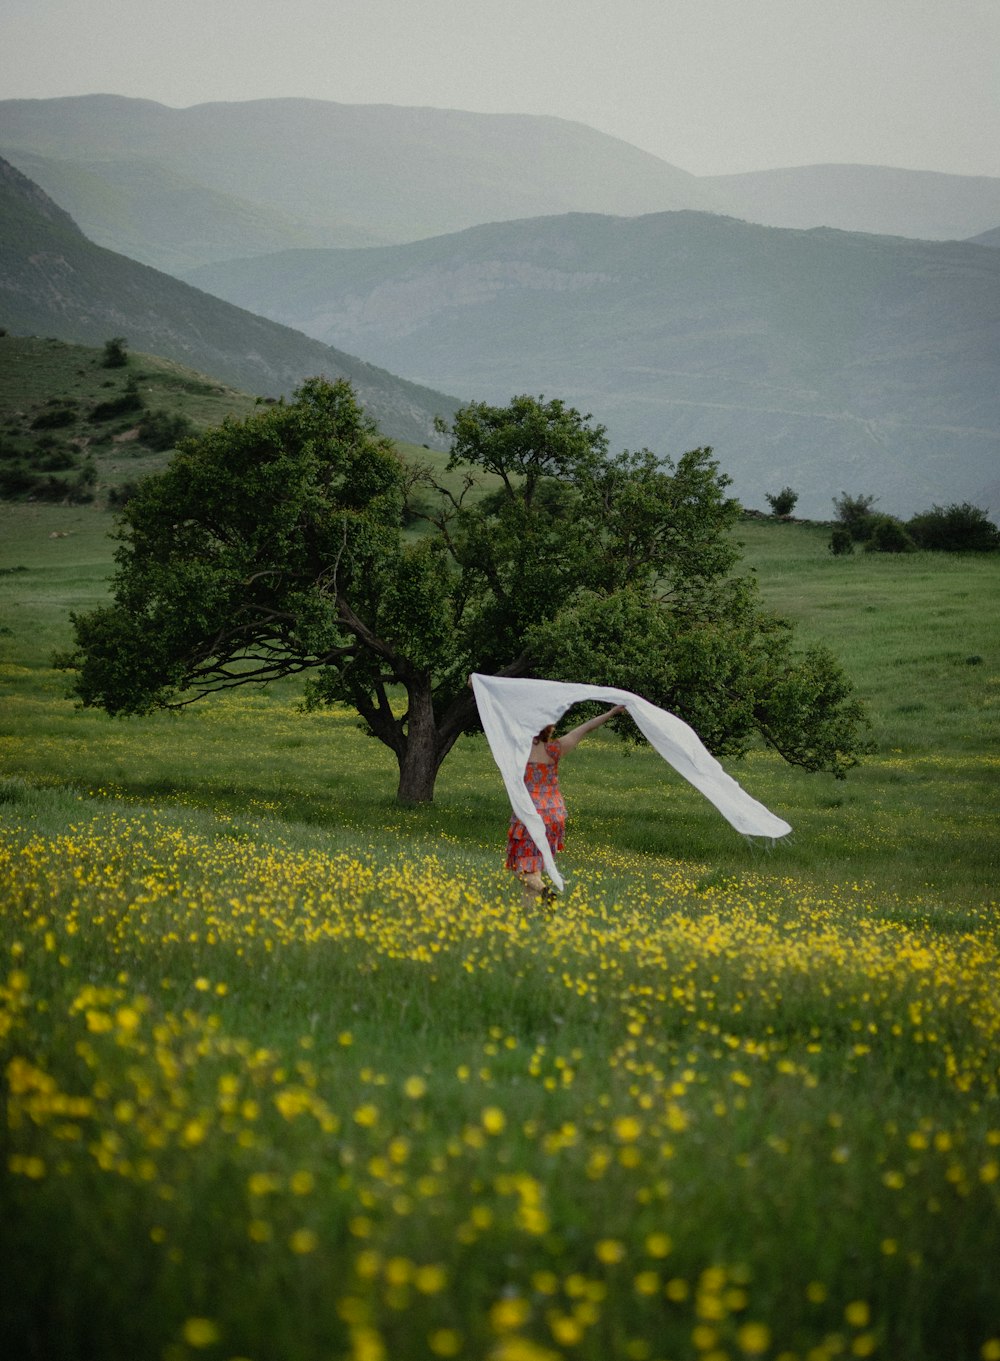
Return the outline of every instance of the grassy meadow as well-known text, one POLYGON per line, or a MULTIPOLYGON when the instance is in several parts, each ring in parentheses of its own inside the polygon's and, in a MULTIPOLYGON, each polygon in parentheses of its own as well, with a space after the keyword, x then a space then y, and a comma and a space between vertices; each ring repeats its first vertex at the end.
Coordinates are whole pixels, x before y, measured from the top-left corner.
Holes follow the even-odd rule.
POLYGON ((298 1361, 618 1361, 819 1361, 868 1356, 904 1361, 1000 1361, 1000 1013, 996 819, 1000 768, 1000 561, 925 555, 830 557, 823 527, 750 520, 738 530, 766 598, 796 623, 802 637, 832 644, 870 707, 878 752, 843 782, 792 770, 763 749, 728 769, 796 830, 776 847, 749 845, 646 749, 630 753, 599 734, 566 761, 568 891, 553 910, 527 910, 501 865, 508 806, 483 738, 463 739, 443 768, 432 808, 398 808, 393 758, 344 712, 301 714, 294 684, 225 696, 184 714, 118 722, 74 708, 50 655, 69 644, 67 613, 101 599, 110 557, 109 516, 94 506, 0 506, 0 1141, 1 1347, 18 1358, 298 1361))

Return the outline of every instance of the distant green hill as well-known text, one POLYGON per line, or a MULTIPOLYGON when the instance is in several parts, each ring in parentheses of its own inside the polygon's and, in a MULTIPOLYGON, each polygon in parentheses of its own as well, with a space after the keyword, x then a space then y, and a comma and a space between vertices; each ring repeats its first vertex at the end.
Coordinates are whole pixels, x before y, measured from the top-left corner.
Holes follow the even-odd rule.
MULTIPOLYGON (((129 351, 123 367, 106 367, 106 347, 88 347, 48 338, 0 335, 0 501, 96 502, 99 508, 116 508, 132 483, 163 468, 182 436, 199 434, 231 417, 243 419, 254 411, 259 399, 163 358, 129 351), (132 390, 138 402, 116 412, 113 408, 132 390), (81 479, 81 473, 92 463, 92 480, 81 479)), ((447 452, 396 440, 397 450, 406 461, 431 468, 438 480, 460 494, 462 474, 447 469, 447 452)), ((473 499, 490 488, 496 480, 485 476, 473 499)), ((414 521, 413 532, 421 532, 421 522, 414 521)))
POLYGON ((85 412, 104 400, 133 376, 140 382, 145 407, 160 407, 186 416, 198 427, 217 425, 230 415, 244 415, 254 407, 257 398, 161 357, 137 353, 126 346, 127 363, 119 369, 106 367, 104 347, 89 347, 48 338, 7 335, 0 336, 0 429, 10 432, 14 424, 29 428, 42 412, 64 399, 85 412))
POLYGON ((672 212, 631 219, 578 214, 491 225, 408 245, 357 251, 302 251, 203 268, 194 276, 201 287, 435 386, 498 401, 523 390, 563 396, 609 425, 613 443, 674 454, 700 444, 713 444, 745 504, 762 506, 764 493, 789 484, 799 492, 802 513, 822 519, 841 490, 877 495, 882 509, 908 515, 933 503, 978 498, 1000 466, 1000 253, 963 243, 927 242, 828 230, 794 231, 760 227, 715 215, 672 212))
POLYGON ((256 399, 163 358, 129 352, 122 367, 107 368, 105 348, 85 347, 49 338, 12 336, 0 335, 0 499, 116 505, 138 479, 161 468, 180 438, 218 424, 230 416, 243 417, 253 410, 256 399))
POLYGON ((441 393, 413 384, 297 332, 235 307, 155 270, 90 243, 68 215, 15 168, 0 159, 0 325, 17 334, 49 336, 96 346, 113 336, 123 335, 134 350, 160 355, 254 395, 279 396, 290 392, 307 376, 347 377, 385 433, 419 443, 434 442, 433 417, 453 412, 457 401, 441 393))

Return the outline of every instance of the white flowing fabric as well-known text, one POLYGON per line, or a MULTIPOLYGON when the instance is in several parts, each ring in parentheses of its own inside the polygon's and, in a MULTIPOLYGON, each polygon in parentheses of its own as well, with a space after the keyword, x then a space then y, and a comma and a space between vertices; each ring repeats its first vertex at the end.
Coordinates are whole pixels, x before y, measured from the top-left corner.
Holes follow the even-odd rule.
POLYGON ((787 835, 792 827, 748 794, 725 771, 686 722, 637 695, 618 688, 543 680, 499 678, 473 673, 472 685, 484 731, 508 793, 513 812, 524 824, 538 848, 552 881, 561 889, 564 883, 557 869, 540 814, 536 810, 523 780, 533 737, 549 724, 557 722, 570 707, 585 700, 623 705, 656 751, 680 774, 699 790, 737 830, 746 835, 777 838, 787 835))

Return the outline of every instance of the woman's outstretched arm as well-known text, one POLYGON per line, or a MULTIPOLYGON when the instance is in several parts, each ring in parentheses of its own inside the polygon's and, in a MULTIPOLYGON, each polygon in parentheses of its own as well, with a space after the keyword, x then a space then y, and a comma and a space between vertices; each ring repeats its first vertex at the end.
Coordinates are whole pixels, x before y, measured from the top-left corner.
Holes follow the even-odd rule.
POLYGON ((575 748, 586 735, 600 727, 613 717, 625 711, 625 705, 617 705, 604 713, 581 724, 571 730, 557 740, 563 755, 575 748))

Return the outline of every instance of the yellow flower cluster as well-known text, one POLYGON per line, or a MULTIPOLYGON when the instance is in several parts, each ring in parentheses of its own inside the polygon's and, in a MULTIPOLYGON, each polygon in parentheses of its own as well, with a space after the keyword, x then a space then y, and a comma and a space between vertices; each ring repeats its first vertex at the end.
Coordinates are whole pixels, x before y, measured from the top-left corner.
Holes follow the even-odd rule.
MULTIPOLYGON (((7 1114, 8 1175, 29 1221, 36 1196, 98 1206, 119 1186, 167 1276, 159 1347, 253 1357, 253 1319, 268 1312, 226 1275, 226 1261, 242 1261, 265 1297, 291 1281, 318 1312, 286 1354, 363 1358, 481 1357, 496 1361, 590 1358, 811 1361, 896 1353, 922 1291, 939 1311, 955 1264, 948 1243, 985 1258, 1000 1245, 1000 944, 990 914, 959 930, 879 909, 857 885, 823 896, 794 881, 745 876, 738 884, 703 886, 687 866, 635 861, 627 894, 587 871, 555 912, 529 912, 502 876, 456 858, 378 858, 298 849, 112 808, 55 836, 16 827, 1 833, 0 1029, 7 1114), (216 1312, 205 1308, 205 1278, 221 1291, 216 1312)), ((994 1347, 986 1312, 1000 1304, 995 1283, 962 1333, 994 1347)))

